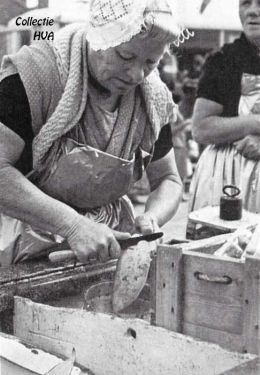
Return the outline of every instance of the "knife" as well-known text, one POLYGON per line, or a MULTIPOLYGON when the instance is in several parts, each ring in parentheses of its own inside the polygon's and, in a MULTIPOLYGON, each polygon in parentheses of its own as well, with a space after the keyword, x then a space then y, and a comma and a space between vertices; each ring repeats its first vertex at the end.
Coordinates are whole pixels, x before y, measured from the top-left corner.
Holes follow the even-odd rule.
MULTIPOLYGON (((49 254, 48 256, 50 261, 54 263, 59 262, 61 262, 73 260, 75 261, 76 257, 74 252, 73 251, 69 249, 69 245, 68 243, 64 241, 49 250, 49 254)), ((136 245, 141 241, 145 241, 149 242, 154 241, 162 237, 163 236, 163 232, 156 232, 151 234, 138 236, 125 239, 118 240, 119 244, 120 244, 121 250, 125 250, 130 247, 132 247, 136 245)))
POLYGON ((128 248, 129 247, 137 245, 140 241, 145 241, 149 242, 154 241, 162 237, 163 236, 163 232, 155 232, 155 233, 144 235, 133 237, 126 239, 118 240, 119 243, 122 251, 128 248))

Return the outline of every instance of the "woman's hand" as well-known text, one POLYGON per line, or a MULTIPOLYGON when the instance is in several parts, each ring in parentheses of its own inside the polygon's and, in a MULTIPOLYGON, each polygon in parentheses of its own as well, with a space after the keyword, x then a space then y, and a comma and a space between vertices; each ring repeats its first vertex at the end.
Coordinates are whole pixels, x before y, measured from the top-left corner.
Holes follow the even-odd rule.
POLYGON ((257 160, 255 161, 260 160, 260 136, 258 135, 249 135, 244 138, 238 141, 233 144, 239 153, 248 159, 257 160))
POLYGON ((105 224, 95 222, 89 219, 82 216, 72 227, 69 234, 66 237, 67 240, 71 248, 74 252, 80 262, 86 262, 92 254, 96 254, 100 261, 106 262, 109 259, 118 258, 121 251, 120 246, 117 240, 129 238, 131 234, 116 231, 111 229, 105 224))
POLYGON ((155 215, 152 214, 148 212, 145 213, 136 217, 135 222, 136 230, 142 234, 144 235, 149 234, 151 234, 160 230, 155 215))

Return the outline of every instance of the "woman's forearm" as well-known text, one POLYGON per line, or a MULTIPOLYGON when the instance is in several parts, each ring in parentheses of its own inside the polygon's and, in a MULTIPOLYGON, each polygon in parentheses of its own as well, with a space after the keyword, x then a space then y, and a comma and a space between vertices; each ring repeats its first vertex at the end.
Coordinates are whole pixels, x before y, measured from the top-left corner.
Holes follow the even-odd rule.
POLYGON ((0 168, 0 212, 28 223, 34 227, 46 231, 65 237, 70 228, 79 219, 79 214, 73 209, 65 204, 50 197, 41 191, 35 186, 16 169, 8 163, 5 164, 1 163, 0 168))
POLYGON ((182 186, 181 182, 169 179, 164 179, 161 183, 155 190, 151 192, 145 206, 145 212, 149 212, 151 214, 156 218, 157 222, 160 227, 162 226, 173 217, 177 210, 181 199, 182 193, 182 186))
POLYGON ((201 144, 225 144, 232 143, 245 137, 252 134, 260 134, 260 116, 257 114, 251 114, 232 117, 222 117, 224 109, 222 105, 210 100, 202 98, 198 98, 195 103, 192 124, 192 131, 194 139, 201 144))
POLYGON ((248 135, 253 134, 260 134, 260 117, 257 115, 248 115, 244 116, 232 117, 231 118, 216 116, 210 116, 206 118, 202 119, 197 119, 194 117, 192 130, 194 139, 199 143, 204 144, 221 144, 232 143, 248 135))

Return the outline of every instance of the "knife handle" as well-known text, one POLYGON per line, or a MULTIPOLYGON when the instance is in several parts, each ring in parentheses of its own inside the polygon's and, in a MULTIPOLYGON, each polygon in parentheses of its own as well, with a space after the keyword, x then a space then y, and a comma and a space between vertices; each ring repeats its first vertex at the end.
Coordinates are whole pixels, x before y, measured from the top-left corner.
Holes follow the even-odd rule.
MULTIPOLYGON (((50 248, 49 256, 48 256, 50 261, 54 263, 59 262, 63 262, 72 260, 76 261, 78 259, 73 251, 69 249, 69 245, 66 240, 61 243, 57 244, 51 249, 50 248)), ((163 232, 156 232, 158 233, 154 233, 147 235, 141 235, 136 237, 132 237, 125 239, 117 240, 121 248, 121 250, 125 250, 129 247, 134 246, 140 241, 148 241, 148 242, 156 240, 162 237, 163 236, 163 232)))
POLYGON ((74 261, 76 260, 76 256, 72 250, 59 250, 61 251, 56 251, 49 253, 49 259, 52 263, 56 263, 68 261, 72 260, 74 261))

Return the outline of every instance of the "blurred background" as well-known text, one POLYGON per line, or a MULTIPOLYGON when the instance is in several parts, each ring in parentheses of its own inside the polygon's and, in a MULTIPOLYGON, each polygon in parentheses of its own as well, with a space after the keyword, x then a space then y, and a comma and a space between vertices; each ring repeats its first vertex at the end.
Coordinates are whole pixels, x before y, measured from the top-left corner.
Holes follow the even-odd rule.
MULTIPOLYGON (((179 20, 181 24, 195 32, 195 36, 181 45, 178 49, 177 53, 179 69, 190 69, 195 54, 205 54, 222 45, 223 43, 232 41, 238 35, 241 28, 238 16, 238 0, 213 0, 209 1, 197 0, 171 0, 178 15, 179 20), (206 4, 205 9, 201 9, 203 1, 206 4)), ((77 21, 83 21, 87 19, 88 0, 0 0, 0 48, 1 56, 6 53, 12 53, 19 49, 21 45, 30 43, 35 28, 19 27, 15 25, 15 19, 22 13, 24 17, 31 16, 38 18, 42 18, 48 16, 55 19, 55 29, 62 27, 66 24, 77 21)))

